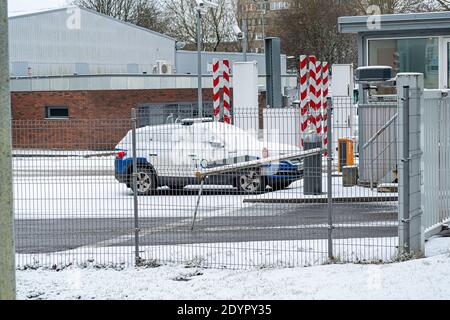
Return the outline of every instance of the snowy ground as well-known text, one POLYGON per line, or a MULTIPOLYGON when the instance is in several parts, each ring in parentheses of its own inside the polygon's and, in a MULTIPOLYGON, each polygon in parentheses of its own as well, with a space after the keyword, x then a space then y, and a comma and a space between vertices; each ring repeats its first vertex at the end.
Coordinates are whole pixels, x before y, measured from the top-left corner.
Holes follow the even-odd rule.
MULTIPOLYGON (((328 243, 326 239, 310 239, 308 240, 265 241, 234 242, 226 243, 203 243, 174 245, 140 246, 140 257, 148 261, 174 261, 201 266, 232 269, 249 269, 253 268, 309 266, 320 265, 328 260, 328 243)), ((108 246, 112 240, 107 240, 94 246, 87 246, 68 251, 33 254, 16 254, 16 261, 19 267, 33 268, 54 266, 58 268, 63 268, 68 265, 84 266, 90 262, 97 265, 120 266, 133 266, 135 257, 133 246, 108 246)), ((372 238, 333 239, 334 256, 340 260, 348 262, 365 261, 369 262, 380 261, 393 261, 397 255, 398 237, 386 238, 372 238)), ((121 239, 125 242, 129 239, 121 239)))
POLYGON ((276 269, 268 268, 246 271, 236 271, 212 269, 204 269, 195 266, 177 265, 165 265, 154 268, 127 268, 120 271, 116 269, 100 269, 93 266, 84 268, 72 267, 59 271, 35 270, 17 271, 18 299, 117 299, 187 299, 191 300, 204 299, 360 299, 450 299, 450 238, 434 238, 427 243, 426 250, 427 258, 392 264, 376 265, 348 264, 327 265, 305 268, 276 269))
MULTIPOLYGON (((399 193, 381 193, 376 190, 359 186, 347 187, 343 187, 343 180, 342 176, 333 176, 332 181, 332 190, 334 199, 352 199, 356 198, 361 199, 367 198, 368 199, 373 199, 381 202, 388 198, 397 197, 399 193)), ((322 184, 323 195, 303 195, 304 184, 304 180, 299 180, 290 185, 288 189, 272 193, 267 193, 260 195, 246 197, 246 201, 256 200, 256 201, 272 199, 276 200, 308 199, 327 199, 327 175, 323 173, 322 184)))
MULTIPOLYGON (((134 216, 132 191, 124 185, 115 180, 111 167, 114 160, 108 157, 103 159, 86 160, 82 158, 58 158, 16 159, 14 166, 15 173, 14 180, 15 208, 15 219, 58 219, 83 218, 130 218, 134 216), (55 161, 54 166, 49 169, 47 161, 55 161)), ((200 199, 199 208, 202 216, 228 216, 238 209, 250 206, 253 202, 307 199, 327 199, 327 185, 325 175, 323 181, 323 194, 315 196, 304 196, 303 191, 303 180, 295 181, 288 189, 251 196, 236 193, 226 186, 206 186, 207 190, 222 189, 222 192, 206 194, 200 199)), ((146 197, 139 197, 139 214, 141 218, 172 217, 192 217, 198 199, 196 190, 199 186, 188 186, 192 191, 179 196, 165 194, 160 190, 159 194, 146 197)), ((338 199, 348 199, 349 203, 356 198, 361 199, 371 199, 378 202, 392 201, 393 197, 397 197, 397 193, 382 193, 358 186, 350 187, 342 187, 342 177, 333 177, 333 198, 338 199)))

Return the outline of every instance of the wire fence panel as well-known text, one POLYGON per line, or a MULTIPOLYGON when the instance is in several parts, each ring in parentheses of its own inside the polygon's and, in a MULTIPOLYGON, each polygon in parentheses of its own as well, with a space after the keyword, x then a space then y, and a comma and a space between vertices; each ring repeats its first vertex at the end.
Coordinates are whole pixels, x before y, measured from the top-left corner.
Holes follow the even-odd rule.
POLYGON ((333 179, 333 242, 336 259, 348 262, 363 261, 391 261, 397 256, 398 236, 398 205, 396 136, 398 122, 391 120, 396 113, 397 103, 391 103, 372 101, 356 106, 350 97, 333 97, 333 179))
MULTIPOLYGON (((262 113, 245 111, 234 115, 235 125, 230 125, 220 122, 198 122, 186 119, 160 126, 143 127, 137 130, 137 142, 140 183, 139 199, 141 255, 144 260, 171 261, 208 266, 233 268, 310 265, 325 262, 327 258, 326 202, 304 198, 302 180, 304 168, 302 159, 292 159, 235 169, 206 176, 204 180, 198 177, 203 171, 302 152, 298 145, 284 143, 279 138, 292 136, 292 142, 299 131, 282 124, 291 120, 292 114, 281 110, 275 117, 281 125, 270 127, 270 132, 263 127, 265 118, 262 113)), ((123 149, 129 150, 130 144, 128 137, 123 140, 123 149)))
MULTIPOLYGON (((14 182, 18 263, 20 267, 61 266, 73 264, 129 265, 140 264, 154 265, 164 262, 183 263, 189 265, 238 269, 279 266, 286 267, 317 265, 328 262, 330 254, 343 261, 391 260, 396 255, 397 237, 397 193, 391 184, 371 186, 358 183, 358 134, 357 109, 349 99, 336 97, 334 101, 332 150, 333 156, 331 171, 327 170, 323 130, 319 136, 311 125, 305 133, 301 133, 298 109, 272 109, 263 111, 242 111, 234 114, 233 125, 190 116, 180 107, 153 123, 145 110, 135 119, 77 121, 73 120, 13 121, 14 167, 14 182), (354 143, 354 152, 344 151, 354 143), (329 197, 334 201, 330 208, 329 197), (333 238, 329 248, 330 233, 333 238)), ((371 133, 377 132, 391 115, 386 114, 383 119, 367 117, 363 127, 371 127, 371 133)), ((383 142, 374 140, 380 153, 394 138, 383 131, 383 142)))
POLYGON ((132 218, 133 201, 130 191, 125 187, 115 182, 114 174, 115 144, 130 130, 130 119, 123 120, 95 120, 77 121, 73 120, 13 121, 13 159, 16 230, 16 248, 18 255, 17 262, 19 266, 62 266, 74 263, 87 263, 92 260, 99 264, 119 264, 128 260, 130 249, 126 247, 110 248, 116 239, 127 238, 133 227, 132 218))
POLYGON ((423 183, 422 189, 423 201, 423 223, 425 230, 425 236, 428 237, 440 232, 442 224, 450 222, 450 133, 449 125, 450 121, 450 101, 447 95, 448 91, 434 90, 425 90, 424 99, 424 104, 421 115, 422 121, 423 143, 422 148, 423 152, 422 159, 423 183))

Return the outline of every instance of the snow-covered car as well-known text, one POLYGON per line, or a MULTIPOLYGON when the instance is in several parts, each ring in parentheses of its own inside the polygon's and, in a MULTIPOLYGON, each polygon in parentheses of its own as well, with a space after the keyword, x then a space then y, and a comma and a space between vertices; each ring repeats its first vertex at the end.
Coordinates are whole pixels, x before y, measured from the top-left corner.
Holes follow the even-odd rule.
MULTIPOLYGON (((299 152, 300 148, 290 145, 258 141, 257 134, 251 134, 235 126, 219 122, 192 120, 182 120, 177 123, 144 127, 136 130, 137 175, 137 191, 139 195, 150 195, 159 187, 167 186, 172 189, 181 189, 189 185, 196 185, 201 182, 195 174, 207 169, 269 157, 299 152)), ((228 185, 233 186, 243 193, 255 193, 262 192, 269 188, 276 190, 284 189, 303 176, 302 160, 290 160, 260 166, 259 168, 243 169, 233 173, 226 173, 210 176, 206 179, 205 183, 211 185, 228 185)), ((118 181, 132 188, 133 157, 132 138, 131 130, 116 147, 115 176, 118 181)))

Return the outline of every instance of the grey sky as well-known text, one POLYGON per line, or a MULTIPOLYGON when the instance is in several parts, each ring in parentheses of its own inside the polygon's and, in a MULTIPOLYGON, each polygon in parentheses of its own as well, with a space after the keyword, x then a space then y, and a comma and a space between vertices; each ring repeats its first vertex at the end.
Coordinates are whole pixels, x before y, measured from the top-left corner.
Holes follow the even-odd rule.
POLYGON ((59 7, 67 5, 70 0, 8 0, 8 8, 9 14, 15 14, 23 12, 27 12, 36 10, 59 7))

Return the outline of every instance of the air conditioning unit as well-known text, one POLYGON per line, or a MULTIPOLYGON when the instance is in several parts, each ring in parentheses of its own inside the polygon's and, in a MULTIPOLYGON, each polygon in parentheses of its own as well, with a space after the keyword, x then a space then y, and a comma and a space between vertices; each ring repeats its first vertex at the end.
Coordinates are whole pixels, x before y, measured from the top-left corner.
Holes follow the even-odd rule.
POLYGON ((166 61, 162 60, 158 60, 160 61, 156 61, 156 65, 153 68, 153 74, 165 75, 172 74, 173 74, 173 69, 171 64, 166 61))

